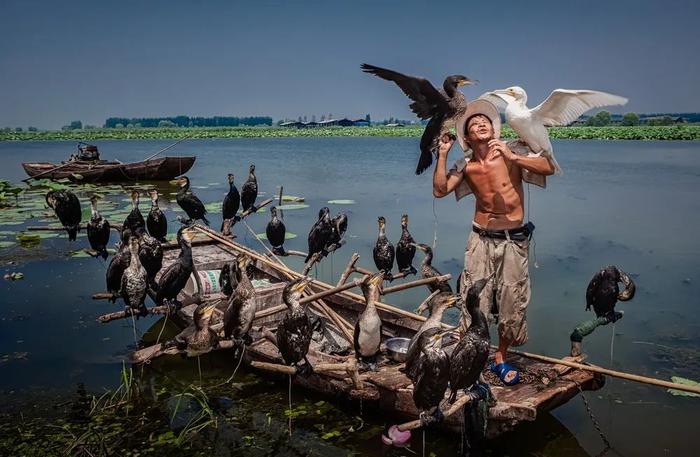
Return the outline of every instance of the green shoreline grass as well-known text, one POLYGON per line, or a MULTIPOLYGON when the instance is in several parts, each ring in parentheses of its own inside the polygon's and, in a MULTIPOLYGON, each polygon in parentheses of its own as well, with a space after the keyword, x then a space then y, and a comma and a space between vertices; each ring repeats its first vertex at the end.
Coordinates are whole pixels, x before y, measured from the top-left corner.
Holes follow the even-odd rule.
MULTIPOLYGON (((27 132, 0 132, 0 141, 33 141, 56 140, 84 141, 138 139, 179 139, 183 138, 204 139, 227 138, 274 138, 297 137, 420 137, 423 132, 423 126, 391 127, 378 126, 366 127, 334 127, 299 129, 294 128, 272 127, 235 127, 225 128, 203 127, 181 128, 138 128, 27 132)), ((556 127, 549 130, 551 138, 556 139, 638 140, 700 140, 700 125, 673 125, 675 126, 591 127, 582 126, 572 127, 556 127)), ((514 132, 506 126, 503 130, 503 138, 514 138, 514 132)))

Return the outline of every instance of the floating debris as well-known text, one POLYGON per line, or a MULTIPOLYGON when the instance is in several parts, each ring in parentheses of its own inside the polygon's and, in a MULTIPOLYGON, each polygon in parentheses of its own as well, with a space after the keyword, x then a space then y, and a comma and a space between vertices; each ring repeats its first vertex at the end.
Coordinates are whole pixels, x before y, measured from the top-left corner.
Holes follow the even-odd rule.
POLYGON ((24 279, 24 274, 20 272, 11 272, 13 273, 8 273, 4 275, 4 279, 6 280, 13 281, 20 280, 24 279))

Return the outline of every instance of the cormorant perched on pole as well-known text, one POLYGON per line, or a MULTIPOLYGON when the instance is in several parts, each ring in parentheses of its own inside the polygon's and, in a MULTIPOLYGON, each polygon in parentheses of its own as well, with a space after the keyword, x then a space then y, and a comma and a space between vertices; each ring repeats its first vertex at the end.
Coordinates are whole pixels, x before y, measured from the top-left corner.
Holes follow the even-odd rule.
POLYGON ((156 291, 158 285, 155 281, 155 277, 162 267, 163 251, 161 243, 153 237, 148 234, 145 230, 141 228, 136 233, 139 240, 139 248, 138 252, 140 261, 147 273, 149 287, 156 291))
POLYGON ((635 284, 630 277, 626 273, 615 266, 611 265, 602 269, 595 274, 588 285, 586 293, 586 311, 592 307, 597 317, 607 317, 611 322, 615 322, 619 317, 614 308, 617 301, 627 301, 633 298, 635 294, 636 288, 635 284), (617 284, 621 282, 625 287, 621 293, 617 284))
POLYGON ((131 192, 132 207, 131 211, 124 221, 123 226, 124 229, 128 229, 133 233, 131 234, 136 234, 139 228, 146 229, 146 224, 144 219, 139 209, 139 199, 140 195, 138 191, 135 190, 131 192))
POLYGON ((422 349, 427 343, 426 339, 429 335, 428 330, 435 328, 440 329, 444 312, 449 308, 455 306, 459 301, 461 297, 445 292, 440 292, 431 298, 424 307, 419 307, 415 312, 420 315, 424 312, 426 308, 430 311, 430 315, 421 325, 409 342, 406 358, 404 371, 408 377, 415 382, 418 368, 421 362, 422 353, 422 349))
POLYGON ((158 191, 154 189, 149 192, 152 205, 146 220, 146 225, 149 234, 160 242, 165 242, 167 233, 167 220, 164 214, 158 204, 158 191))
POLYGON ((368 365, 370 370, 376 371, 377 367, 377 356, 380 351, 382 328, 382 322, 376 308, 375 302, 379 301, 381 292, 380 290, 384 277, 384 272, 380 271, 370 278, 366 279, 361 285, 362 290, 366 303, 364 310, 359 315, 354 328, 354 348, 356 358, 364 365, 368 365))
POLYGON ((286 364, 297 366, 302 359, 306 362, 302 371, 313 369, 306 357, 312 337, 313 329, 310 319, 306 312, 306 305, 299 304, 299 299, 312 278, 304 277, 288 283, 283 290, 282 297, 284 303, 288 309, 277 329, 276 336, 278 348, 286 364))
POLYGON ((379 232, 377 240, 373 250, 373 257, 375 265, 379 271, 383 271, 387 279, 391 282, 392 278, 391 271, 393 267, 395 255, 394 247, 387 238, 385 232, 385 218, 381 215, 378 219, 379 232))
POLYGON ((311 229, 308 236, 308 254, 304 262, 307 263, 315 253, 323 253, 327 246, 328 246, 333 234, 333 227, 330 215, 330 209, 327 207, 323 207, 319 212, 319 217, 311 229))
POLYGON ((47 205, 53 209, 67 233, 70 241, 75 241, 77 238, 77 232, 79 231, 82 214, 80 202, 76 195, 72 192, 68 190, 52 190, 47 193, 45 198, 47 205))
POLYGON ((455 401, 459 389, 466 389, 478 382, 479 377, 487 363, 490 345, 488 322, 485 316, 479 307, 479 295, 491 277, 477 280, 468 290, 466 300, 466 308, 471 320, 471 324, 453 350, 451 357, 450 381, 451 395, 449 400, 450 404, 455 401))
POLYGON ((200 219, 208 226, 209 222, 206 218, 207 211, 204 205, 200 199, 191 192, 190 187, 190 181, 187 176, 183 176, 173 182, 180 186, 176 196, 176 200, 178 204, 185 212, 190 219, 190 223, 200 219))
POLYGON ((331 252, 336 250, 342 246, 344 242, 343 237, 346 231, 347 231, 348 221, 347 215, 344 213, 339 213, 331 219, 332 230, 330 238, 328 244, 324 250, 325 253, 331 252))
POLYGON ((400 273, 406 272, 412 274, 416 274, 417 270, 413 267, 412 262, 416 252, 415 242, 408 229, 408 215, 404 214, 401 218, 402 234, 396 245, 396 262, 400 273))
POLYGON ((90 198, 91 204, 91 217, 87 224, 87 236, 92 249, 96 251, 105 259, 108 257, 107 246, 109 242, 110 234, 110 225, 108 221, 101 216, 97 209, 97 203, 98 197, 94 195, 90 198))
POLYGON ((192 254, 191 242, 192 234, 187 228, 181 227, 177 233, 177 240, 181 250, 178 259, 167 267, 160 277, 156 294, 156 305, 163 305, 167 301, 174 301, 187 282, 194 269, 192 254))
POLYGON ((271 219, 268 223, 266 229, 266 235, 274 253, 278 255, 285 255, 283 244, 285 240, 286 228, 283 222, 277 217, 277 210, 274 206, 270 208, 271 219))
POLYGON ((241 202, 242 210, 245 211, 252 208, 255 212, 254 205, 258 195, 258 187, 257 180, 255 174, 255 165, 251 164, 249 168, 249 175, 247 181, 243 185, 241 191, 241 202))
POLYGON ((478 82, 462 75, 450 75, 443 81, 443 91, 438 90, 427 80, 421 77, 408 76, 401 73, 367 64, 362 64, 361 67, 364 72, 372 74, 389 81, 393 81, 413 102, 409 105, 411 109, 421 120, 429 120, 421 139, 420 146, 421 153, 416 170, 416 174, 420 174, 432 165, 432 154, 438 147, 440 137, 455 126, 456 119, 466 111, 467 101, 462 93, 458 90, 458 86, 474 84, 478 82))
POLYGON ((225 221, 235 218, 240 206, 240 201, 241 199, 240 194, 234 183, 234 175, 230 173, 227 176, 229 186, 229 190, 224 198, 222 206, 222 214, 223 218, 221 228, 223 233, 225 221))
MULTIPOLYGON (((421 265, 421 273, 424 278, 430 278, 440 276, 442 275, 436 268, 432 266, 433 254, 432 248, 425 244, 415 244, 416 247, 426 254, 421 265)), ((452 293, 452 289, 448 282, 429 283, 427 286, 431 293, 437 290, 444 292, 452 293)))
POLYGON ((239 348, 243 344, 248 345, 252 343, 252 338, 248 334, 252 326, 257 306, 255 297, 256 293, 249 276, 247 272, 247 267, 251 259, 247 255, 239 254, 236 259, 238 264, 235 272, 237 285, 233 293, 229 298, 228 305, 224 313, 223 319, 224 327, 224 334, 226 338, 231 338, 239 348))
POLYGON ((173 341, 178 348, 186 351, 187 357, 193 357, 208 353, 218 345, 218 334, 210 326, 211 318, 216 308, 216 304, 207 304, 203 303, 198 305, 193 314, 193 324, 186 328, 175 337, 173 341))
POLYGON ((121 237, 121 241, 118 250, 112 258, 106 272, 106 281, 107 291, 112 294, 111 302, 114 303, 121 292, 121 279, 124 272, 130 263, 130 258, 129 241, 132 235, 130 229, 122 230, 121 237))
POLYGON ((421 422, 428 422, 432 419, 440 420, 439 404, 443 399, 448 386, 450 375, 450 362, 449 358, 442 348, 442 333, 439 328, 432 328, 425 346, 421 348, 421 362, 416 371, 416 377, 414 381, 413 397, 414 403, 420 411, 421 422))
POLYGON ((146 271, 140 262, 138 253, 139 245, 138 237, 132 236, 129 240, 130 264, 123 273, 121 280, 121 295, 125 301, 126 307, 134 311, 139 311, 139 315, 147 315, 147 310, 144 304, 148 288, 148 280, 146 271))

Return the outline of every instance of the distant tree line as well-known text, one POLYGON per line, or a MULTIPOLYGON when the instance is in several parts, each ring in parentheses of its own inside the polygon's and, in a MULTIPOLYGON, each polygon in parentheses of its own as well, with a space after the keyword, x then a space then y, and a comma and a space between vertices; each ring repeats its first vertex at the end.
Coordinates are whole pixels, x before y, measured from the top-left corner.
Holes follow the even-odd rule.
POLYGON ((192 117, 181 115, 183 116, 148 118, 124 118, 112 117, 105 120, 104 128, 145 127, 225 127, 267 125, 272 125, 272 118, 268 116, 236 117, 217 116, 213 117, 192 117))

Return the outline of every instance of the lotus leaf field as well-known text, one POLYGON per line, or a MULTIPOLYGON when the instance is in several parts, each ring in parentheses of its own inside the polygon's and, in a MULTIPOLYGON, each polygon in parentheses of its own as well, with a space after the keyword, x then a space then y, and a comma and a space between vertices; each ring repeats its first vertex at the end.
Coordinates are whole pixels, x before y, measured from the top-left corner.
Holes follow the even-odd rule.
MULTIPOLYGON (((0 141, 17 141, 60 140, 83 141, 130 139, 140 140, 151 139, 180 139, 184 138, 201 139, 226 138, 274 138, 297 137, 421 137, 424 127, 419 125, 401 127, 374 126, 370 127, 349 127, 291 128, 266 126, 262 127, 240 127, 218 128, 211 127, 187 128, 146 128, 98 129, 30 132, 0 131, 0 141)), ((640 140, 700 140, 700 125, 687 125, 659 126, 618 126, 596 127, 581 126, 569 127, 554 127, 549 130, 551 138, 556 139, 640 140)), ((506 126, 503 130, 503 137, 514 138, 514 132, 506 126)))

